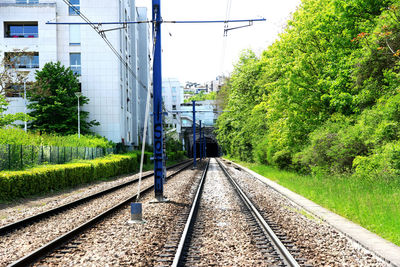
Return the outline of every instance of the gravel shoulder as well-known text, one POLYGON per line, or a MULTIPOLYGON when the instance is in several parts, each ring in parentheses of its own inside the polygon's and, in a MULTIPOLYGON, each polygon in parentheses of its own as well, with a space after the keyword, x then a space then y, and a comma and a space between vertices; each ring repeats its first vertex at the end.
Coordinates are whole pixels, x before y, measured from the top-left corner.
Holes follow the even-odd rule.
POLYGON ((241 170, 233 168, 231 164, 226 164, 230 172, 241 186, 242 186, 263 214, 265 216, 279 224, 284 231, 288 238, 292 240, 300 250, 301 254, 306 260, 306 264, 314 266, 389 266, 390 264, 378 257, 372 252, 361 246, 329 224, 303 208, 301 205, 297 204, 279 192, 269 184, 263 183, 264 177, 259 177, 255 178, 254 172, 250 172, 245 168, 239 165, 241 170))

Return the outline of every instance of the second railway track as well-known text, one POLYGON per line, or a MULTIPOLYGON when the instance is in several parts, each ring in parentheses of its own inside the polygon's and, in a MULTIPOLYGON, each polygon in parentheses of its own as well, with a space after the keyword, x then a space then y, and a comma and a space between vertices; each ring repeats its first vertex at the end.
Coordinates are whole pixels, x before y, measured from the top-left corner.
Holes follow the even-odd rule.
MULTIPOLYGON (((21 266, 30 261, 27 259, 19 262, 24 256, 29 255, 33 258, 34 251, 38 249, 45 244, 54 243, 53 247, 59 245, 62 240, 57 241, 59 236, 63 234, 67 234, 76 227, 83 224, 87 221, 94 219, 120 202, 128 201, 136 190, 136 185, 138 178, 131 181, 115 186, 94 194, 58 207, 15 222, 0 227, 0 234, 1 238, 0 247, 0 266, 2 266, 16 262, 16 266, 21 266)), ((175 175, 190 165, 190 160, 179 164, 174 165, 168 168, 170 175, 175 175)), ((151 173, 144 176, 143 187, 151 187, 152 183, 151 179, 146 179, 154 176, 151 173)))

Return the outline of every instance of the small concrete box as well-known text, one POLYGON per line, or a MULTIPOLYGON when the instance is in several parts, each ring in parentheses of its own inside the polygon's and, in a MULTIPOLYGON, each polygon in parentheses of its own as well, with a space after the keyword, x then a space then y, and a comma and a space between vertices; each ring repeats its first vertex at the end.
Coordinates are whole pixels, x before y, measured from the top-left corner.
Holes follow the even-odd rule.
POLYGON ((133 223, 141 223, 143 222, 142 215, 142 203, 141 203, 133 202, 135 203, 131 203, 131 220, 128 222, 133 223))

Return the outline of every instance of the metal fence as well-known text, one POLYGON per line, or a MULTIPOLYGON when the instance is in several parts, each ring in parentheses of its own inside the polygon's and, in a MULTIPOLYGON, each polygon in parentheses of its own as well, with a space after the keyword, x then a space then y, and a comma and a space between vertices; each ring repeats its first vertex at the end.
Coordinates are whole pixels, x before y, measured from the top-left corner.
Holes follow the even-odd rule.
POLYGON ((4 144, 6 145, 0 145, 0 171, 5 170, 18 170, 29 166, 45 164, 49 163, 54 164, 62 164, 75 159, 93 159, 105 156, 114 152, 114 148, 103 148, 81 147, 68 147, 46 146, 34 146, 12 145, 4 144))

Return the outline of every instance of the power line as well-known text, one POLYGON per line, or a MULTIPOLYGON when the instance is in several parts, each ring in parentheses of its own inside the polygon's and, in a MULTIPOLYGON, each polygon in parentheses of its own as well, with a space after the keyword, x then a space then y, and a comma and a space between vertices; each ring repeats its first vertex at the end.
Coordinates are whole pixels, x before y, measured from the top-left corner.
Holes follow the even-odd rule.
MULTIPOLYGON (((77 24, 87 24, 93 28, 100 36, 105 42, 107 45, 117 57, 126 68, 131 73, 134 78, 144 89, 149 90, 149 88, 141 81, 137 78, 136 74, 129 65, 128 61, 123 58, 123 57, 111 43, 106 36, 104 32, 105 31, 100 30, 101 25, 105 23, 97 23, 96 24, 92 22, 79 10, 67 0, 63 0, 64 4, 65 3, 77 14, 86 22, 84 23, 74 23, 77 24), (95 25, 97 24, 98 26, 95 25)), ((122 24, 126 26, 127 22, 118 22, 119 25, 120 24, 122 24)), ((61 24, 59 23, 47 23, 50 24, 61 24)), ((113 24, 117 24, 116 22, 111 24, 113 24)), ((73 23, 67 23, 70 24, 75 24, 73 23)), ((107 23, 106 23, 106 24, 110 24, 112 23, 107 23)))
MULTIPOLYGON (((266 19, 264 18, 258 18, 254 19, 245 19, 223 20, 168 20, 170 21, 161 20, 161 23, 180 24, 195 24, 216 23, 233 23, 248 22, 250 21, 255 22, 262 21, 266 21, 266 19)), ((136 21, 114 22, 91 22, 94 26, 99 25, 125 24, 136 24, 149 23, 147 24, 158 22, 156 21, 151 20, 147 20, 145 21, 136 21)), ((50 21, 45 24, 67 25, 77 25, 87 24, 89 23, 79 22, 50 22, 50 21)), ((63 0, 66 1, 68 0, 63 0)))

